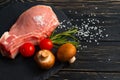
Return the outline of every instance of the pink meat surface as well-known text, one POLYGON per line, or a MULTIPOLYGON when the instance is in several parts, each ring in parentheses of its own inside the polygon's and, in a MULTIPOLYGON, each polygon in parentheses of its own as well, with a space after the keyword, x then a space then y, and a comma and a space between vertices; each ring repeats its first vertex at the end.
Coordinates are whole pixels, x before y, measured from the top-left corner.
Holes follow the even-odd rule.
POLYGON ((1 36, 0 41, 0 50, 3 56, 6 56, 10 58, 14 59, 18 52, 20 46, 27 42, 30 42, 34 44, 35 45, 37 45, 40 41, 41 40, 51 35, 51 34, 59 24, 59 22, 56 15, 55 14, 50 6, 41 5, 38 5, 34 6, 22 13, 19 17, 15 23, 10 29, 10 31, 7 31, 1 36))

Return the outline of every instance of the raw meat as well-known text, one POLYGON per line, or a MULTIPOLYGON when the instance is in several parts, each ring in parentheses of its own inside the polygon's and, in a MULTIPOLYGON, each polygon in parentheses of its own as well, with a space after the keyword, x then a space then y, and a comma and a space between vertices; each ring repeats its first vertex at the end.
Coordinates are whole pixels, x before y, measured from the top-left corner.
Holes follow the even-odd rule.
POLYGON ((59 22, 56 15, 55 14, 50 6, 40 5, 36 5, 22 13, 19 17, 15 24, 12 26, 9 32, 6 32, 1 36, 0 41, 0 50, 3 56, 6 56, 10 58, 14 59, 18 52, 20 46, 27 42, 30 42, 34 44, 35 45, 37 45, 40 41, 40 40, 45 38, 51 35, 51 34, 59 24, 59 22))

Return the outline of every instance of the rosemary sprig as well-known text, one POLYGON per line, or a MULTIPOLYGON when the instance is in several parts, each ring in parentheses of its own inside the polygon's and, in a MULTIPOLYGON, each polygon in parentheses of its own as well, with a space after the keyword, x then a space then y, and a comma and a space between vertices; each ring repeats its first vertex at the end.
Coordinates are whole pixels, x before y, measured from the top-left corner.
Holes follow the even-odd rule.
POLYGON ((68 30, 57 34, 54 33, 54 31, 50 37, 51 41, 52 39, 53 44, 60 45, 65 43, 69 43, 67 42, 71 43, 77 47, 78 47, 79 43, 79 42, 75 36, 73 35, 75 34, 79 31, 78 30, 77 28, 72 28, 68 30))

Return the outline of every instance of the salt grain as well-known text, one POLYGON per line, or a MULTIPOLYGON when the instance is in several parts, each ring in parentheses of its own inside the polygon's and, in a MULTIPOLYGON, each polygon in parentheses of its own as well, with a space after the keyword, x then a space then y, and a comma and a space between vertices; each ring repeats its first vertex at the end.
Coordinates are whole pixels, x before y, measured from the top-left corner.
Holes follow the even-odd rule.
POLYGON ((105 31, 107 29, 104 28, 103 30, 105 31))
POLYGON ((96 14, 93 14, 93 16, 96 16, 96 14))
POLYGON ((80 20, 83 21, 83 19, 80 20))
POLYGON ((73 11, 70 10, 67 12, 71 13, 73 11))
MULTIPOLYGON (((95 25, 98 24, 104 23, 104 21, 100 21, 99 19, 93 18, 92 17, 97 15, 94 13, 90 13, 88 16, 88 18, 82 18, 78 19, 80 18, 72 19, 74 18, 70 19, 70 21, 66 20, 63 20, 60 24, 62 25, 58 27, 60 28, 58 29, 66 30, 70 29, 70 26, 67 26, 65 25, 66 23, 73 26, 71 23, 71 21, 76 21, 78 22, 79 20, 80 22, 81 23, 77 25, 73 25, 78 29, 77 35, 76 33, 75 37, 76 35, 79 41, 84 41, 88 43, 93 43, 93 42, 97 44, 98 46, 99 44, 99 42, 98 41, 105 37, 108 37, 108 34, 104 34, 103 36, 103 34, 106 29, 104 28, 102 27, 104 26, 95 25)), ((87 48, 87 45, 81 44, 79 46, 82 51, 83 48, 87 48)), ((75 14, 79 14, 78 13, 77 11, 72 12, 71 10, 69 10, 70 14, 71 12, 75 14)), ((84 17, 84 14, 79 15, 82 16, 84 17)), ((95 9, 98 9, 98 7, 95 7, 95 9)))
POLYGON ((70 19, 70 21, 73 21, 73 19, 70 19))
POLYGON ((97 23, 101 23, 99 22, 101 21, 97 20, 96 19, 97 23))
POLYGON ((97 40, 94 41, 97 42, 97 40))
POLYGON ((89 44, 90 43, 93 41, 89 40, 89 44))
POLYGON ((83 16, 83 14, 80 15, 83 16))
POLYGON ((86 37, 90 35, 89 34, 88 32, 84 32, 84 36, 86 37))
POLYGON ((75 11, 75 15, 76 14, 79 12, 75 11))
POLYGON ((98 7, 95 7, 95 9, 98 9, 98 7))
POLYGON ((88 27, 88 25, 85 25, 86 30, 88 27))
POLYGON ((97 44, 98 45, 99 45, 98 41, 97 44))
POLYGON ((111 59, 108 59, 108 61, 111 61, 111 59))
POLYGON ((108 37, 108 34, 104 35, 107 37, 108 37))
POLYGON ((63 20, 63 22, 66 22, 66 20, 63 20))
POLYGON ((79 21, 79 19, 76 19, 76 21, 79 21))
POLYGON ((83 48, 87 48, 87 44, 86 46, 83 46, 83 48))

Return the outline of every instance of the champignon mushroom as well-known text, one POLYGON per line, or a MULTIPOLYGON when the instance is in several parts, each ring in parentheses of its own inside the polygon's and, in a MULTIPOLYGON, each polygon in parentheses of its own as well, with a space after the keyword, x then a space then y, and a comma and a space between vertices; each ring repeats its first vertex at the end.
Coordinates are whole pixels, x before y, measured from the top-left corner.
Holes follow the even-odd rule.
POLYGON ((48 69, 52 67, 53 67, 53 66, 55 62, 55 57, 51 51, 47 50, 41 50, 37 53, 36 54, 34 57, 35 60, 39 66, 43 69, 48 69))
POLYGON ((62 44, 64 45, 60 46, 57 52, 57 56, 58 60, 64 62, 69 61, 69 63, 73 63, 76 59, 75 57, 76 53, 76 48, 73 44, 69 43, 65 43, 67 44, 62 44))

